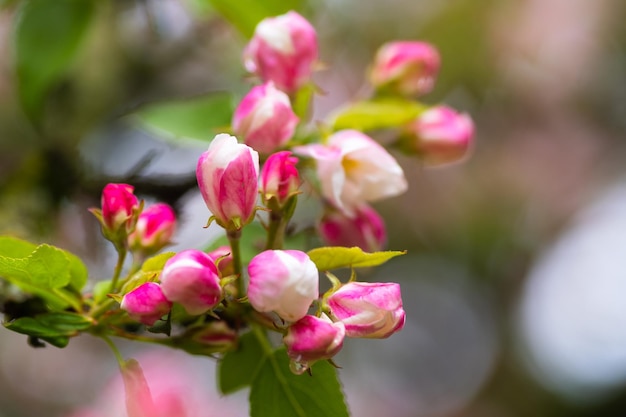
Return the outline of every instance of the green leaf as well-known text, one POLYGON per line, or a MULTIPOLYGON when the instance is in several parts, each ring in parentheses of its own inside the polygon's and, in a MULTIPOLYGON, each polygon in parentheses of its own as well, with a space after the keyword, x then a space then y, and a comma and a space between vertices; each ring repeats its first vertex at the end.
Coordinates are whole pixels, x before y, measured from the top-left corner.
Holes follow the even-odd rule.
POLYGON ((263 364, 252 384, 250 394, 250 417, 320 417, 324 416, 343 417, 348 417, 348 412, 337 376, 335 368, 326 361, 318 361, 311 367, 312 375, 295 375, 289 369, 289 360, 284 349, 279 349, 270 357, 263 364))
MULTIPOLYGON (((121 302, 121 295, 124 295, 132 291, 142 285, 148 282, 157 282, 159 271, 143 271, 141 270, 136 273, 125 283, 120 292, 119 296, 121 302)), ((116 296, 111 298, 113 298, 117 300, 116 296)))
POLYGON ((17 319, 5 324, 5 327, 19 333, 44 339, 56 346, 63 347, 58 345, 63 341, 55 342, 55 338, 76 336, 80 331, 86 330, 93 325, 91 320, 81 315, 77 314, 62 312, 56 312, 38 315, 34 317, 25 317, 17 319))
POLYGON ((139 122, 148 129, 173 138, 179 138, 183 137, 209 141, 218 133, 230 125, 233 111, 233 99, 230 93, 219 93, 183 101, 152 104, 140 110, 137 114, 139 122))
POLYGON ((125 283, 120 292, 121 295, 126 294, 147 282, 156 282, 161 271, 167 261, 177 253, 173 252, 165 252, 147 259, 143 264, 140 270, 133 274, 131 278, 125 283))
POLYGON ((262 347, 257 338, 252 331, 240 336, 238 350, 227 352, 218 364, 218 383, 220 391, 224 394, 229 394, 250 385, 254 379, 265 358, 262 347))
POLYGON ((14 258, 0 255, 0 276, 28 293, 41 296, 50 304, 53 309, 62 309, 70 305, 76 310, 80 310, 80 300, 78 296, 64 289, 74 278, 76 282, 82 280, 81 263, 77 264, 75 260, 71 263, 69 253, 49 245, 44 244, 36 247, 34 251, 27 257, 14 258))
POLYGON ((289 11, 298 9, 302 3, 302 0, 266 0, 262 1, 254 0, 239 0, 235 1, 229 0, 208 0, 215 10, 234 26, 247 38, 251 38, 257 24, 263 19, 267 17, 283 14, 289 11))
POLYGON ((74 58, 87 31, 94 9, 92 0, 29 0, 24 1, 18 15, 15 33, 15 46, 16 68, 19 94, 26 113, 34 120, 39 119, 47 93, 66 73, 74 58))
POLYGON ((349 129, 354 129, 364 131, 388 128, 397 128, 413 120, 428 107, 418 102, 397 98, 385 98, 381 99, 355 102, 344 109, 337 114, 331 124, 334 130, 349 129))
POLYGON ((80 292, 87 282, 88 276, 88 272, 87 268, 80 258, 73 254, 67 251, 63 251, 69 261, 68 270, 70 277, 70 281, 69 286, 73 289, 80 292))
POLYGON ((170 252, 166 252, 159 254, 147 259, 142 265, 141 270, 145 272, 157 272, 162 270, 166 262, 177 253, 169 251, 170 252))
POLYGON ((3 256, 11 258, 24 258, 28 256, 36 249, 36 245, 30 242, 23 240, 10 236, 0 236, 0 256, 3 256))
POLYGON ((372 267, 380 265, 397 256, 404 255, 407 251, 385 251, 370 253, 365 252, 358 247, 347 248, 345 247, 321 247, 310 250, 307 254, 316 265, 320 271, 327 271, 342 268, 353 268, 372 267))

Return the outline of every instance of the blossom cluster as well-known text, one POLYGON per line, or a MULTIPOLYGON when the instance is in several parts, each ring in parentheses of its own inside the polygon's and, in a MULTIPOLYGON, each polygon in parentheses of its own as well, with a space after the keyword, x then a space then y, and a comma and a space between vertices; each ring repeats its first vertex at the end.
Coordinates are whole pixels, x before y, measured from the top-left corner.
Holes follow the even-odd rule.
MULTIPOLYGON (((218 133, 197 161, 196 174, 200 193, 210 213, 210 220, 224 229, 231 245, 209 252, 189 248, 168 258, 158 273, 144 278, 144 282, 124 283, 119 303, 130 319, 151 326, 170 319, 172 308, 178 304, 188 317, 200 317, 200 330, 192 332, 194 341, 225 350, 235 348, 239 333, 257 324, 281 333, 294 373, 304 373, 315 361, 332 358, 343 346, 344 338, 386 338, 404 327, 405 317, 399 283, 357 281, 355 272, 346 284, 318 266, 304 250, 283 248, 283 239, 301 193, 308 192, 321 197, 323 209, 316 226, 320 240, 331 247, 357 247, 367 252, 379 252, 386 244, 385 222, 371 204, 402 194, 409 188, 402 167, 389 151, 366 133, 352 128, 340 129, 325 135, 306 124, 303 114, 296 114, 293 104, 302 89, 313 86, 312 76, 318 60, 317 34, 311 24, 295 12, 261 21, 243 55, 244 67, 261 81, 240 102, 233 114, 232 133, 218 133), (244 265, 239 248, 242 230, 259 217, 267 232, 266 245, 244 265), (328 275, 333 288, 320 295, 320 274, 328 275)), ((120 250, 128 250, 141 261, 169 244, 175 229, 175 214, 169 206, 159 203, 144 210, 129 184, 108 184, 102 193, 102 210, 92 209, 101 221, 105 236, 120 250)), ((394 95, 412 100, 432 90, 440 65, 439 52, 425 42, 407 41, 387 43, 378 51, 368 77, 378 96, 394 95)), ((473 138, 473 123, 469 117, 444 106, 433 106, 422 112, 414 120, 397 127, 399 148, 417 155, 429 166, 460 160, 465 156, 473 138)))

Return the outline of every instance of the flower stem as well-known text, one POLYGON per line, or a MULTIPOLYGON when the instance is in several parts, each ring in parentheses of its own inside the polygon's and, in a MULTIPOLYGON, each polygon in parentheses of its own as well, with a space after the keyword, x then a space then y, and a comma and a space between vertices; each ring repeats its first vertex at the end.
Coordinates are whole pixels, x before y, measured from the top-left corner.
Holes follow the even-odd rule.
POLYGON ((124 261, 126 257, 127 251, 125 247, 118 247, 118 260, 114 272, 112 279, 110 288, 109 293, 115 293, 117 290, 118 281, 123 267, 124 261))
POLYGON ((117 347, 114 343, 108 336, 104 335, 99 335, 111 349, 120 367, 120 369, 122 369, 125 363, 125 362, 122 356, 117 347))
POLYGON ((237 277, 237 288, 238 292, 237 297, 241 297, 245 292, 245 287, 242 272, 242 263, 240 246, 241 230, 227 230, 227 236, 230 245, 233 262, 234 275, 238 276, 237 277))
POLYGON ((267 237, 265 248, 266 250, 275 249, 282 249, 283 243, 287 222, 285 218, 281 212, 271 211, 269 217, 269 221, 267 237))

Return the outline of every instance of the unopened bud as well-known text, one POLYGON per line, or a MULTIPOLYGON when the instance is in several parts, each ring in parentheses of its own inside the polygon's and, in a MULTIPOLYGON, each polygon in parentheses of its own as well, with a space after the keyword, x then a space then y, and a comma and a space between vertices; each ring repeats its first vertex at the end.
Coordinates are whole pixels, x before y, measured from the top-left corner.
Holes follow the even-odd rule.
POLYGON ((348 216, 343 212, 333 209, 329 209, 323 217, 320 223, 319 228, 320 235, 324 242, 330 246, 358 247, 367 252, 374 252, 382 250, 386 243, 386 230, 384 221, 380 215, 371 207, 363 203, 355 209, 354 216, 348 216))
POLYGON ((163 291, 168 300, 181 304, 189 314, 194 315, 202 314, 212 309, 221 301, 222 293, 218 271, 212 258, 205 253, 197 250, 185 250, 177 254, 168 260, 164 266, 160 278, 163 291))
POLYGON ((278 88, 290 94, 296 91, 302 86, 309 81, 313 70, 313 65, 316 61, 318 56, 318 49, 316 32, 309 22, 296 12, 291 11, 283 15, 264 19, 257 25, 253 37, 244 50, 243 58, 246 69, 250 72, 259 75, 263 81, 273 81, 278 88))
POLYGON ((328 307, 333 318, 344 323, 346 330, 346 335, 350 337, 375 338, 385 338, 404 327, 405 313, 402 307, 402 302, 399 283, 379 283, 349 282, 341 287, 327 299, 328 307))
POLYGON ((289 97, 284 92, 277 89, 271 81, 262 85, 254 87, 243 99, 235 111, 232 124, 234 133, 243 138, 246 144, 263 154, 268 154, 285 145, 292 137, 299 119, 292 109, 289 97))
POLYGON ((436 106, 424 112, 413 122, 407 126, 405 134, 401 140, 405 141, 403 148, 416 152, 426 165, 434 166, 461 161, 468 153, 474 139, 474 123, 468 114, 460 114, 453 109, 445 106, 436 106))
POLYGON ((160 285, 153 282, 148 282, 141 285, 128 293, 124 295, 120 307, 127 312, 131 318, 151 327, 159 319, 170 311, 172 304, 165 296, 160 285))
POLYGON ((432 90, 440 67, 440 57, 437 49, 428 43, 416 41, 399 41, 388 43, 380 47, 376 55, 370 74, 370 83, 379 89, 410 97, 426 94, 432 90))
POLYGON ((248 268, 249 275, 248 298, 252 306, 259 312, 267 312, 274 311, 283 319, 289 321, 296 321, 305 316, 313 300, 317 299, 319 294, 319 276, 317 268, 306 253, 296 250, 267 250, 255 256, 250 262, 248 268))
POLYGON ((149 207, 140 214, 134 231, 129 237, 129 246, 133 251, 141 253, 146 256, 154 254, 169 244, 176 229, 176 219, 174 211, 168 204, 160 203, 149 207))
POLYGON ((287 349, 287 353, 293 363, 292 368, 296 373, 303 373, 314 361, 325 359, 330 359, 342 348, 345 335, 345 325, 341 322, 334 323, 324 314, 320 317, 307 315, 302 318, 290 326, 286 335, 283 340, 287 349))

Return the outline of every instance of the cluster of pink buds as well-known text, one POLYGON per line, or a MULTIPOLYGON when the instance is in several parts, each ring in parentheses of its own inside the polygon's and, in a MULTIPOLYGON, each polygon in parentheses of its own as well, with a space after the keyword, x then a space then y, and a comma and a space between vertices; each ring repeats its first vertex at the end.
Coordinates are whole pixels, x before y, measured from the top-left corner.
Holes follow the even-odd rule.
POLYGON ((121 303, 121 308, 127 311, 130 317, 144 324, 151 326, 169 312, 174 302, 178 303, 191 315, 199 315, 207 312, 219 304, 223 297, 222 287, 220 283, 220 274, 215 261, 210 255, 198 250, 185 250, 173 256, 166 262, 160 275, 160 284, 153 282, 146 283, 125 294, 121 303))
POLYGON ((315 361, 332 358, 342 348, 344 337, 375 338, 386 338, 403 327, 405 319, 399 285, 394 283, 373 283, 351 282, 332 290, 319 301, 319 272, 315 265, 304 252, 293 250, 267 250, 255 256, 248 265, 249 283, 247 295, 251 305, 259 312, 273 312, 286 322, 290 323, 283 341, 287 348, 287 352, 292 361, 292 370, 297 373, 305 372, 315 361), (320 309, 328 312, 330 317, 323 313, 318 316, 307 314, 313 302, 321 303, 320 309))
MULTIPOLYGON (((435 47, 425 42, 413 41, 389 42, 378 49, 369 78, 372 85, 378 89, 379 94, 394 94, 410 98, 424 95, 433 89, 440 67, 440 55, 435 47)), ((439 105, 426 110, 413 121, 405 126, 400 145, 409 153, 417 154, 429 166, 434 166, 461 161, 468 153, 474 134, 474 126, 471 118, 466 114, 460 114, 448 107, 439 105)))
POLYGON ((176 230, 176 216, 174 210, 167 204, 159 203, 149 207, 144 210, 143 205, 134 194, 134 187, 126 184, 109 183, 104 187, 101 198, 101 209, 93 208, 89 210, 100 220, 104 237, 113 242, 118 250, 124 250, 129 249, 139 257, 143 258, 159 251, 171 243, 172 238, 176 230))
MULTIPOLYGON (((166 316, 185 316, 183 333, 193 353, 199 344, 215 353, 234 348, 242 331, 254 326, 280 332, 294 373, 304 373, 316 361, 332 359, 342 348, 345 338, 386 338, 403 328, 405 317, 399 284, 357 282, 355 270, 347 283, 343 283, 328 271, 338 267, 353 267, 351 255, 368 257, 384 248, 387 238, 384 220, 370 204, 402 194, 409 188, 403 169, 391 153, 367 134, 355 129, 337 127, 326 135, 307 132, 291 106, 302 88, 310 84, 318 49, 316 32, 301 15, 293 12, 261 21, 244 53, 245 67, 263 82, 251 89, 237 107, 232 119, 233 135, 217 134, 206 151, 200 156, 196 168, 198 187, 210 213, 210 219, 225 230, 229 244, 208 253, 190 248, 170 256, 154 274, 144 271, 121 297, 121 307, 131 319, 151 327, 166 316), (348 259, 345 264, 327 263, 312 255, 319 252, 283 248, 300 193, 310 192, 321 197, 323 207, 316 229, 321 240, 331 246, 320 250, 330 258, 337 254, 348 259), (256 245, 247 265, 239 247, 247 226, 258 220, 268 233, 264 247, 256 245), (328 275, 333 287, 322 295, 319 286, 320 271, 328 275), (182 308, 168 315, 176 304, 182 308)), ((102 212, 97 211, 106 235, 124 239, 124 244, 144 260, 170 243, 175 229, 175 214, 169 206, 158 203, 144 210, 128 184, 109 184, 103 193, 102 212)), ((379 96, 397 95, 404 104, 432 90, 440 67, 439 53, 433 46, 423 42, 404 41, 386 44, 378 52, 369 77, 379 96)), ((465 156, 473 139, 473 124, 470 117, 443 106, 432 106, 406 126, 394 125, 401 134, 405 149, 421 156, 427 164, 433 165, 457 161, 465 156)))

